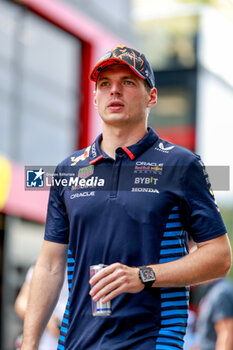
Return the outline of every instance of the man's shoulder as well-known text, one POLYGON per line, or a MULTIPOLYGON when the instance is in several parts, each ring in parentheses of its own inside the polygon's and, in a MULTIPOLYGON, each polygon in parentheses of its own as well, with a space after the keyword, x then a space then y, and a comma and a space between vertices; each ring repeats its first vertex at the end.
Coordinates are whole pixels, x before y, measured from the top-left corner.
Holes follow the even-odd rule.
POLYGON ((224 318, 233 317, 233 288, 231 282, 227 282, 229 281, 222 279, 224 280, 217 281, 210 289, 205 298, 209 309, 215 322, 219 320, 224 318))
POLYGON ((213 297, 222 297, 224 300, 224 298, 229 296, 232 301, 232 305, 233 303, 233 285, 231 281, 227 279, 221 279, 215 284, 210 292, 211 293, 213 297))
POLYGON ((198 161, 200 160, 200 156, 194 152, 189 149, 184 147, 177 144, 172 143, 166 140, 162 139, 159 138, 156 143, 154 149, 156 151, 164 155, 169 161, 172 160, 175 162, 181 162, 182 164, 186 163, 187 164, 194 161, 198 161))

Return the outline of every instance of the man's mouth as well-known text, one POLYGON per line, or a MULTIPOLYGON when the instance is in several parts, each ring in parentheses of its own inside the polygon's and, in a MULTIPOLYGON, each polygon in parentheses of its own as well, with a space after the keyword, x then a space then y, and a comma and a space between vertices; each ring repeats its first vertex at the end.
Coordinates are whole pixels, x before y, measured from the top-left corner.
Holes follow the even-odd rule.
POLYGON ((121 110, 122 110, 123 106, 124 108, 124 103, 123 103, 120 101, 111 101, 107 106, 110 111, 113 112, 117 112, 121 110))

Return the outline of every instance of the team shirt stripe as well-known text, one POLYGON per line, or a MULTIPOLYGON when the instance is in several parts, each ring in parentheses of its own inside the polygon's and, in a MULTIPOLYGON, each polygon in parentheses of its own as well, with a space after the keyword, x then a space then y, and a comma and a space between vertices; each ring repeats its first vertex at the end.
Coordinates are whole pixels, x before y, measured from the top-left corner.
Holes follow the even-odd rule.
POLYGON ((176 236, 180 235, 180 231, 166 231, 168 232, 164 232, 164 238, 167 237, 178 237, 176 236))
POLYGON ((167 344, 159 344, 161 345, 156 345, 156 348, 154 349, 159 350, 181 350, 184 348, 180 347, 167 344))
POLYGON ((183 313, 188 314, 188 310, 182 309, 178 310, 178 309, 174 310, 170 310, 162 311, 161 315, 163 316, 167 316, 172 315, 170 316, 174 315, 172 316, 176 315, 174 316, 181 314, 181 315, 185 314, 183 313))
MULTIPOLYGON (((187 325, 189 298, 189 289, 185 287, 181 287, 177 288, 161 288, 161 313, 160 330, 159 330, 155 348, 157 350, 179 350, 183 349, 183 339, 187 325)), ((185 256, 188 252, 187 250, 186 233, 183 228, 178 206, 174 206, 169 214, 164 233, 161 241, 161 245, 159 263, 171 262, 185 256)))
POLYGON ((179 301, 162 302, 162 304, 161 304, 163 308, 165 308, 171 306, 173 307, 174 305, 179 306, 186 306, 186 308, 189 304, 187 300, 183 300, 179 301))
MULTIPOLYGON (((66 307, 64 314, 60 331, 60 335, 58 341, 58 345, 57 350, 65 350, 65 344, 66 336, 68 331, 69 323, 69 308, 70 304, 69 299, 68 299, 66 307)), ((67 274, 69 293, 69 298, 71 294, 72 283, 74 268, 75 261, 72 256, 72 253, 70 249, 68 249, 67 266, 67 274)))
POLYGON ((168 246, 172 245, 176 246, 180 246, 181 242, 181 240, 179 239, 174 239, 172 240, 165 240, 161 242, 161 246, 168 246))

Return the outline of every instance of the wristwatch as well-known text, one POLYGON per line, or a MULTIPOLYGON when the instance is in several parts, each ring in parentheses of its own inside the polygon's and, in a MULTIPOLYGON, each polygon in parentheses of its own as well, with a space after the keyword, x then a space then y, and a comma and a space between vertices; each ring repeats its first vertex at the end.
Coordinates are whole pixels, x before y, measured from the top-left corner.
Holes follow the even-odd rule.
POLYGON ((150 289, 153 284, 156 280, 156 277, 153 269, 149 267, 145 266, 141 266, 143 267, 139 267, 139 277, 141 281, 144 285, 145 286, 144 289, 150 289))

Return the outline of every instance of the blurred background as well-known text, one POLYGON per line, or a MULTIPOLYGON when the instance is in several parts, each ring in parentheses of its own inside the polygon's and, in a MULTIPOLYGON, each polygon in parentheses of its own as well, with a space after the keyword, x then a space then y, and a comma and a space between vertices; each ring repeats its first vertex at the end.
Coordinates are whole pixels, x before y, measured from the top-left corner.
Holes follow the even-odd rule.
MULTIPOLYGON (((92 142, 100 131, 100 122, 92 103, 94 85, 88 78, 92 66, 105 52, 120 43, 130 45, 145 53, 153 66, 158 92, 158 103, 150 114, 149 123, 161 137, 198 152, 207 166, 232 166, 233 132, 233 44, 233 0, 180 1, 176 0, 37 0, 0 0, 0 297, 1 303, 0 350, 12 350, 15 339, 22 329, 22 323, 14 313, 14 302, 24 279, 26 271, 30 264, 36 261, 42 244, 48 196, 48 191, 25 191, 24 165, 55 165, 78 148, 84 148, 92 142)), ((217 188, 215 194, 231 239, 233 226, 233 194, 230 185, 217 188)))

